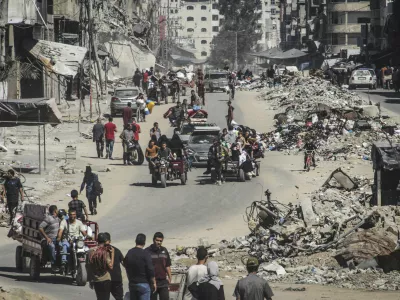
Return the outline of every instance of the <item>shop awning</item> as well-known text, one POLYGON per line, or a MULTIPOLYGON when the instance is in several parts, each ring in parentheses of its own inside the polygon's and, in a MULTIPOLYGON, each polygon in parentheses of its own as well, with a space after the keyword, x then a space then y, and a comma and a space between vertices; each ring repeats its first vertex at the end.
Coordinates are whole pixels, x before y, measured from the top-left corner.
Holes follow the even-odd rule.
POLYGON ((75 76, 78 72, 79 68, 83 62, 84 59, 87 52, 87 48, 65 44, 42 40, 25 39, 23 43, 25 49, 34 57, 39 61, 51 72, 65 76, 75 76))
POLYGON ((6 100, 0 101, 0 127, 29 126, 35 126, 47 124, 56 125, 62 123, 62 116, 60 111, 59 111, 54 98, 50 99, 44 98, 32 98, 30 99, 6 100))

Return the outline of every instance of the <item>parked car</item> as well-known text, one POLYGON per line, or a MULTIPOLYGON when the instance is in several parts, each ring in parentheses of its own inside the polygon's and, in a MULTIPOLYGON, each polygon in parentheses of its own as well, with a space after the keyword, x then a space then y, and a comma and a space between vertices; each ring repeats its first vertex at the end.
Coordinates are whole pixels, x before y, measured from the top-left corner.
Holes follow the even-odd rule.
POLYGON ((221 131, 220 127, 215 126, 213 127, 200 127, 196 126, 190 137, 187 145, 188 147, 188 153, 191 160, 192 158, 192 165, 197 166, 206 165, 208 160, 208 155, 209 149, 212 145, 214 140, 219 138, 220 131, 221 131))
POLYGON ((111 98, 110 107, 111 116, 116 116, 117 114, 121 114, 123 109, 127 106, 128 102, 131 102, 132 106, 131 106, 134 113, 135 115, 136 113, 137 107, 135 99, 139 94, 142 91, 137 87, 119 87, 115 88, 111 98))
POLYGON ((206 73, 205 80, 205 89, 211 93, 215 91, 221 91, 225 92, 225 87, 228 86, 227 72, 218 71, 210 71, 206 73))
POLYGON ((357 69, 352 72, 349 82, 349 89, 363 88, 376 89, 377 87, 377 78, 374 70, 372 69, 357 69))

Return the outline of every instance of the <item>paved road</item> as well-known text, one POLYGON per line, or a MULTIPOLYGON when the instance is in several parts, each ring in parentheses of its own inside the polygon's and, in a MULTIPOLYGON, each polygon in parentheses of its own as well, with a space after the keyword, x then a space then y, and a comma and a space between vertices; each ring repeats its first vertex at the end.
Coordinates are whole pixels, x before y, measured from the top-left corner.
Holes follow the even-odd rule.
MULTIPOLYGON (((232 222, 244 226, 242 215, 245 207, 255 199, 259 199, 261 188, 256 186, 261 177, 246 183, 229 182, 220 187, 211 184, 208 179, 202 176, 204 169, 193 170, 189 175, 187 186, 181 186, 178 181, 171 183, 167 189, 157 188, 152 187, 147 165, 137 167, 120 167, 112 173, 123 172, 123 177, 131 182, 131 186, 115 206, 105 216, 98 220, 102 231, 107 231, 111 233, 113 241, 121 243, 125 240, 123 251, 134 246, 134 237, 141 232, 147 234, 149 244, 152 234, 157 231, 163 231, 169 241, 176 239, 175 245, 180 243, 179 237, 188 236, 200 229, 216 230, 219 225, 226 223, 228 227, 232 222)), ((29 277, 25 274, 15 273, 14 265, 16 244, 11 243, 0 247, 0 284, 8 284, 15 285, 18 281, 23 287, 59 300, 75 298, 80 299, 94 299, 94 292, 87 287, 81 287, 71 286, 69 278, 55 277, 49 274, 43 274, 39 283, 29 281, 29 277)), ((227 110, 227 95, 222 93, 207 94, 208 101, 207 106, 211 121, 216 123, 225 128, 225 117, 227 110)), ((247 119, 238 107, 235 111, 236 121, 243 122, 247 119)), ((244 94, 235 101, 242 101, 247 100, 244 94)), ((107 189, 107 181, 102 183, 107 189)), ((112 201, 115 199, 104 199, 104 201, 112 201)), ((168 129, 170 135, 172 130, 168 129)))
POLYGON ((400 93, 397 93, 392 90, 389 91, 384 89, 380 89, 376 90, 358 90, 356 91, 364 97, 364 98, 369 99, 374 103, 380 103, 382 107, 392 112, 400 115, 400 93))

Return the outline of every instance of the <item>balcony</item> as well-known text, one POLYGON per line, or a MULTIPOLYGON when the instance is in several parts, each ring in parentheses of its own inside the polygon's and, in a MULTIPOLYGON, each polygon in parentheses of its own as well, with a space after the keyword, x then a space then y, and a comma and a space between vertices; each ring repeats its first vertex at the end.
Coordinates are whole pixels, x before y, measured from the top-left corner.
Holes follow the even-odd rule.
POLYGON ((331 12, 353 12, 351 11, 363 12, 370 11, 369 1, 362 1, 358 2, 350 2, 346 3, 342 2, 338 3, 329 3, 328 6, 328 11, 331 12))
POLYGON ((342 24, 329 24, 328 27, 327 32, 330 33, 361 33, 361 28, 362 24, 346 24, 348 25, 342 24))

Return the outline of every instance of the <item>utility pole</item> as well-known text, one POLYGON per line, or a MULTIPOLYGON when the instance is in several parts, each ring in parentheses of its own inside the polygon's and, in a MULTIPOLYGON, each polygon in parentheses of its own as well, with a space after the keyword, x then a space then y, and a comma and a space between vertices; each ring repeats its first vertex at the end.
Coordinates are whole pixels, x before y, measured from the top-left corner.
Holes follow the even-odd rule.
POLYGON ((167 11, 167 20, 166 24, 167 28, 167 32, 166 49, 166 54, 167 66, 167 70, 171 69, 170 68, 170 62, 169 58, 170 50, 169 48, 170 44, 170 0, 168 0, 167 11))
POLYGON ((93 47, 92 40, 92 13, 91 0, 86 0, 88 19, 89 28, 88 26, 89 42, 89 79, 90 99, 90 120, 92 120, 92 114, 93 110, 92 103, 92 51, 93 47))
POLYGON ((235 31, 235 63, 234 70, 237 71, 238 69, 238 33, 239 32, 235 31))

